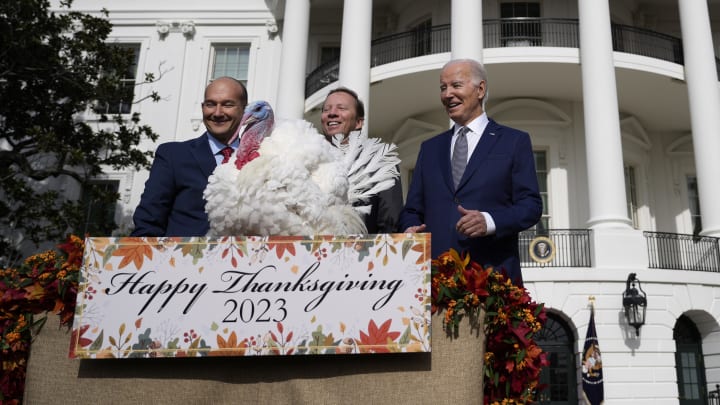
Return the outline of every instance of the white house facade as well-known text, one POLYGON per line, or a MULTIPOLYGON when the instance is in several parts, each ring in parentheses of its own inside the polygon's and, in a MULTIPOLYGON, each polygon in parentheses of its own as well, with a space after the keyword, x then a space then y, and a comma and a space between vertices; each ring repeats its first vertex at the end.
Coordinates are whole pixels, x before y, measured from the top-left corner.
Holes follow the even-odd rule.
MULTIPOLYGON (((489 75, 487 114, 498 122, 527 131, 531 136, 545 209, 541 223, 520 238, 525 285, 537 301, 545 303, 551 317, 541 340, 553 363, 542 379, 550 388, 538 394, 539 404, 582 404, 582 354, 592 300, 604 372, 605 404, 710 404, 709 394, 720 381, 720 94, 718 83, 720 44, 720 0, 350 0, 142 0, 74 0, 73 9, 95 14, 104 6, 114 27, 110 41, 137 50, 136 82, 148 71, 162 77, 154 84, 136 87, 136 100, 156 90, 162 98, 158 103, 146 100, 125 108, 136 113, 161 136, 157 142, 145 141, 140 148, 153 151, 158 143, 195 138, 204 132, 200 106, 205 86, 215 77, 229 75, 246 82, 250 100, 269 100, 279 118, 304 118, 318 125, 320 107, 328 90, 338 86, 352 87, 367 104, 367 132, 399 145, 403 186, 406 192, 420 143, 450 126, 439 99, 439 71, 451 58, 473 58, 484 62, 489 75), (622 299, 633 273, 647 296, 646 318, 638 333, 626 320, 622 299)), ((117 187, 121 197, 114 214, 122 235, 130 229, 132 213, 140 198, 149 172, 109 171, 99 180, 117 187)))

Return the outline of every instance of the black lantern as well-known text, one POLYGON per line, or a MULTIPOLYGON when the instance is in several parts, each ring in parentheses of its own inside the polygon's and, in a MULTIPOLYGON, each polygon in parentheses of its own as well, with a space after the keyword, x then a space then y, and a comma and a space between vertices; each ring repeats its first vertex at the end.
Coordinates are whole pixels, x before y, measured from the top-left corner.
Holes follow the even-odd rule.
POLYGON ((626 289, 623 295, 623 305, 626 318, 629 325, 633 326, 636 330, 636 336, 639 336, 639 329, 645 323, 646 309, 647 303, 646 294, 642 289, 639 281, 636 277, 636 273, 630 273, 626 283, 626 289))

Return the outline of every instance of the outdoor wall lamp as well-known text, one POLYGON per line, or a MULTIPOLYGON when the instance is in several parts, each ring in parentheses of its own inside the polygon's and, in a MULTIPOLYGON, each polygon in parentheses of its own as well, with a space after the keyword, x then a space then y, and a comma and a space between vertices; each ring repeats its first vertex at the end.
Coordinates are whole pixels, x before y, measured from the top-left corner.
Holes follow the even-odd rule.
POLYGON ((623 305, 625 314, 628 324, 634 327, 636 331, 636 336, 639 336, 639 329, 645 323, 647 302, 646 293, 641 289, 640 281, 636 277, 636 273, 630 273, 626 283, 626 289, 623 294, 623 305))

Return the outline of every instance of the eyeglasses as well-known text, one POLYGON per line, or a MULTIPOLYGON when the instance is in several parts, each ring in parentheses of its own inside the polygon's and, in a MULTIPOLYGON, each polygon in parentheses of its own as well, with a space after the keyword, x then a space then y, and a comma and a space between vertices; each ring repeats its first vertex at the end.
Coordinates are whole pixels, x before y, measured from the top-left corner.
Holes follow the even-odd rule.
POLYGON ((228 110, 233 109, 238 107, 239 105, 233 102, 227 102, 219 103, 212 101, 206 101, 201 103, 201 106, 206 109, 216 109, 218 105, 224 110, 228 110))

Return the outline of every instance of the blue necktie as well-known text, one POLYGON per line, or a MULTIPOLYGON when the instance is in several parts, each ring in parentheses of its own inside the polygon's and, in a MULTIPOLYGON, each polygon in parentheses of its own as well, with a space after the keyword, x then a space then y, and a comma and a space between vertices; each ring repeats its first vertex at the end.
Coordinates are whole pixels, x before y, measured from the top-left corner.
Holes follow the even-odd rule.
POLYGON ((468 147, 466 134, 471 130, 467 127, 462 127, 458 133, 455 143, 451 163, 452 173, 456 190, 461 179, 467 164, 468 147))

